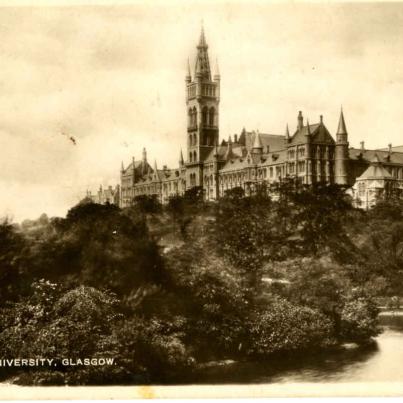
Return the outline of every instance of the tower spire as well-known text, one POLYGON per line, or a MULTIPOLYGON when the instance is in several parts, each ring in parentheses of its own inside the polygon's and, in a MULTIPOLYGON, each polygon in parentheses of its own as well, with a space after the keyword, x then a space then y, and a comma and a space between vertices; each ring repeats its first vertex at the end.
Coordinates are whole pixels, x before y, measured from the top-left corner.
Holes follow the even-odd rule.
POLYGON ((190 83, 192 78, 191 76, 191 72, 189 58, 187 60, 187 67, 186 82, 189 83, 190 83))
POLYGON ((263 150, 263 146, 260 135, 259 131, 257 130, 255 135, 253 143, 253 147, 252 148, 254 153, 261 153, 263 150))
POLYGON ((154 161, 154 178, 160 180, 160 178, 159 173, 157 167, 157 163, 155 159, 154 161))
POLYGON ((205 37, 203 25, 202 25, 199 43, 197 46, 197 54, 195 68, 195 76, 206 79, 211 80, 211 76, 210 65, 208 55, 208 46, 205 37))
POLYGON ((147 173, 148 169, 147 164, 147 155, 146 148, 143 148, 142 157, 142 172, 143 174, 147 173))
POLYGON ((343 113, 343 109, 341 107, 339 122, 337 131, 336 136, 335 159, 335 183, 341 185, 347 185, 349 181, 348 172, 349 154, 349 150, 348 135, 345 122, 343 113))
POLYGON ((344 118, 343 109, 341 106, 341 109, 339 121, 338 127, 337 134, 347 135, 347 131, 345 122, 344 118))
POLYGON ((214 79, 218 79, 220 78, 220 74, 218 60, 216 57, 215 67, 214 74, 214 79))
POLYGON ((208 46, 205 37, 203 21, 202 19, 201 26, 201 30, 200 37, 199 41, 198 48, 208 48, 208 46))

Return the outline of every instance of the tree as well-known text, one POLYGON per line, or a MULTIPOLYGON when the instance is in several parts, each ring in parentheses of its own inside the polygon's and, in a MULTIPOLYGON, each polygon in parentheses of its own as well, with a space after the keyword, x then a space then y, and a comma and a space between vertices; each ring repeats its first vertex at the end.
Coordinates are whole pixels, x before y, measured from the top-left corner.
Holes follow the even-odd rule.
POLYGON ((18 232, 16 227, 10 223, 8 219, 5 219, 0 225, 0 294, 2 303, 6 302, 8 299, 15 300, 20 293, 24 291, 24 283, 23 278, 28 275, 23 269, 27 244, 22 234, 18 232))
POLYGON ((160 210, 162 209, 161 204, 158 199, 157 195, 140 195, 135 197, 134 197, 132 205, 133 206, 142 214, 157 214, 162 211, 160 210))

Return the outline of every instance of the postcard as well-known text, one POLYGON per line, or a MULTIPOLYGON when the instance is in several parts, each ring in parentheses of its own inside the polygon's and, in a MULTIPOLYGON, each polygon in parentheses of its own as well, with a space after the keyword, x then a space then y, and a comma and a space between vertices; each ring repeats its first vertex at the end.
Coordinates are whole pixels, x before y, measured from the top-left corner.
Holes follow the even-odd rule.
POLYGON ((403 150, 402 130, 403 56, 403 3, 224 1, 21 2, 0 4, 0 141, 2 152, 0 182, 0 356, 1 398, 40 399, 199 397, 397 396, 403 393, 403 150))

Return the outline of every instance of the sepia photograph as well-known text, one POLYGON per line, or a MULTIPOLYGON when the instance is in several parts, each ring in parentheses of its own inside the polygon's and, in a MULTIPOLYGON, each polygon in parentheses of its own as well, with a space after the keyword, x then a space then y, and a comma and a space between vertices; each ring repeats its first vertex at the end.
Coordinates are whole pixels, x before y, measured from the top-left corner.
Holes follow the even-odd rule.
MULTIPOLYGON (((208 397, 265 395, 298 396, 379 395, 403 392, 403 3, 369 2, 174 1, 78 2, 0 2, 0 191, 0 397, 26 390, 84 390, 100 387, 113 392, 135 387, 138 398, 171 396, 208 397)), ((122 396, 105 391, 104 398, 122 396)))

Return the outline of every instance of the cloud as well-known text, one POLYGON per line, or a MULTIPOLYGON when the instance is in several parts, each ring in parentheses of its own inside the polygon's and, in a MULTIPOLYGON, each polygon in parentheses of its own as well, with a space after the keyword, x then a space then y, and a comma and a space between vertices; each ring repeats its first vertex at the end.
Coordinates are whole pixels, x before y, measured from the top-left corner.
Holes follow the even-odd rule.
POLYGON ((142 147, 147 147, 150 162, 157 159, 159 165, 177 166, 180 146, 185 153, 186 115, 184 79, 186 60, 190 55, 192 67, 202 17, 204 22, 212 67, 218 55, 221 73, 220 136, 225 137, 240 131, 244 127, 272 133, 283 133, 287 121, 292 131, 299 109, 314 122, 322 113, 330 131, 335 132, 341 103, 343 105, 352 145, 364 139, 369 147, 382 147, 386 142, 399 143, 401 136, 403 69, 403 4, 334 4, 203 2, 192 1, 153 5, 148 3, 113 7, 0 7, 0 52, 2 60, 0 67, 0 145, 2 149, 0 188, 4 195, 0 203, 0 211, 12 211, 16 219, 39 216, 43 212, 61 215, 84 194, 87 188, 97 189, 100 183, 113 185, 118 182, 121 159, 127 165, 133 156, 140 159, 142 147), (74 146, 62 132, 74 136, 78 143, 74 146))

